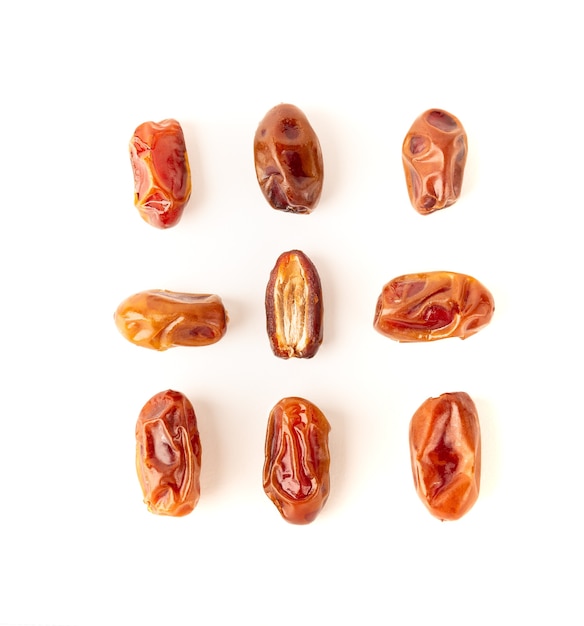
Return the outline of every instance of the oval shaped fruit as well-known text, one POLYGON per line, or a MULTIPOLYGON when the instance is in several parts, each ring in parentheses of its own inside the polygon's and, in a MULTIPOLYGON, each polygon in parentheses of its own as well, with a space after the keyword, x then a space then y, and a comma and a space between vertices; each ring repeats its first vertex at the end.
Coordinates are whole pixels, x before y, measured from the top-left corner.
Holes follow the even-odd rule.
POLYGON ((323 341, 323 312, 322 289, 319 275, 313 263, 302 251, 293 250, 281 254, 271 272, 267 286, 265 300, 267 331, 273 353, 278 357, 286 359, 291 357, 304 358, 313 358, 323 341))
POLYGON ((441 394, 438 398, 430 398, 424 402, 412 417, 409 434, 412 470, 417 493, 432 515, 442 520, 456 520, 466 514, 475 503, 479 495, 481 466, 481 441, 479 420, 475 405, 469 395, 463 392, 441 394))
POLYGON ((308 214, 317 206, 322 190, 324 175, 323 159, 319 140, 304 113, 296 106, 289 104, 280 104, 270 110, 259 124, 254 140, 254 157, 257 180, 268 203, 275 209, 293 213, 308 214))
POLYGON ((130 155, 134 178, 135 196, 134 201, 142 218, 154 227, 165 229, 178 224, 191 193, 191 178, 187 152, 183 132, 179 122, 173 119, 167 119, 158 123, 146 122, 137 127, 130 142, 130 155))
POLYGON ((195 412, 189 400, 180 392, 169 390, 157 394, 148 401, 140 412, 136 426, 136 465, 138 477, 148 509, 152 512, 160 515, 179 516, 187 515, 195 508, 200 496, 200 476, 202 451, 195 412))
POLYGON ((226 332, 228 317, 220 297, 216 295, 183 293, 160 290, 151 290, 134 294, 122 302, 117 309, 114 316, 116 325, 123 336, 135 345, 160 351, 176 346, 205 346, 215 343, 221 339, 226 332))
POLYGON ((412 204, 419 213, 425 215, 452 205, 459 197, 461 192, 468 147, 466 133, 460 121, 453 115, 440 109, 430 109, 417 118, 404 139, 402 150, 402 158, 409 196, 412 204))
POLYGON ((374 319, 374 328, 383 335, 400 342, 421 342, 453 337, 464 339, 476 333, 489 323, 494 312, 494 300, 490 292, 477 280, 470 276, 452 272, 438 271, 404 275, 393 279, 385 285, 378 299, 374 319))
POLYGON ((263 472, 263 485, 266 495, 270 498, 286 521, 295 524, 307 524, 313 521, 323 508, 328 498, 330 489, 330 479, 329 475, 330 459, 328 440, 330 425, 321 410, 308 400, 298 397, 287 397, 279 401, 271 411, 268 423, 265 447, 265 460, 263 472))

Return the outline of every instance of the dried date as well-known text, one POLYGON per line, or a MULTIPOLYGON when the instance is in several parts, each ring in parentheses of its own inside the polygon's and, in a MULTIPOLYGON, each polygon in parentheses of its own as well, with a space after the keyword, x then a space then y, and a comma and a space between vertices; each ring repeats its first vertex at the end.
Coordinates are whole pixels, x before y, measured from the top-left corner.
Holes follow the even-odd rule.
POLYGON ((139 346, 161 351, 176 346, 205 346, 215 343, 221 339, 226 332, 228 317, 220 297, 216 295, 180 293, 162 290, 151 290, 134 294, 120 304, 114 316, 115 322, 122 335, 129 341, 139 346))
POLYGON ((475 405, 469 395, 463 392, 445 393, 439 397, 426 400, 415 413, 411 420, 409 434, 411 460, 414 483, 419 496, 432 515, 442 520, 457 520, 469 511, 478 498, 480 486, 481 458, 481 441, 479 420, 475 405))
POLYGON ((292 104, 280 104, 270 110, 259 124, 254 140, 254 157, 257 180, 268 203, 275 209, 298 214, 308 214, 315 208, 319 201, 323 185, 324 171, 322 153, 318 137, 303 112, 292 104))
POLYGON ((267 286, 265 300, 267 331, 273 353, 278 357, 286 359, 291 357, 304 358, 313 358, 323 341, 323 307, 321 281, 313 262, 302 251, 293 250, 281 254, 271 272, 267 286))
POLYGON ((188 157, 182 128, 176 120, 168 119, 158 123, 146 122, 137 127, 130 142, 130 157, 134 176, 135 204, 142 218, 154 227, 165 229, 178 224, 191 193, 191 178, 188 157))
POLYGON ((435 272, 411 274, 397 277, 384 286, 377 303, 374 319, 374 328, 383 335, 400 342, 421 342, 453 337, 464 339, 476 333, 489 323, 494 312, 494 300, 491 294, 479 281, 468 275, 440 271, 435 272))
POLYGON ((306 399, 295 397, 287 397, 279 401, 271 411, 268 423, 265 448, 265 462, 263 472, 263 485, 266 495, 270 498, 286 521, 295 524, 307 524, 313 521, 323 508, 328 498, 330 489, 330 479, 329 475, 330 459, 328 440, 330 425, 326 418, 319 408, 306 399))
POLYGON ((180 392, 168 390, 157 394, 148 401, 140 412, 136 426, 136 465, 138 478, 144 495, 144 501, 151 512, 161 515, 182 516, 189 514, 195 508, 200 496, 200 478, 202 450, 195 412, 189 400, 180 392))
POLYGON ((439 109, 432 109, 425 112, 415 120, 404 140, 402 148, 402 157, 408 191, 412 205, 420 213, 425 215, 452 205, 460 197, 467 154, 467 139, 465 131, 459 120, 451 114, 439 109))

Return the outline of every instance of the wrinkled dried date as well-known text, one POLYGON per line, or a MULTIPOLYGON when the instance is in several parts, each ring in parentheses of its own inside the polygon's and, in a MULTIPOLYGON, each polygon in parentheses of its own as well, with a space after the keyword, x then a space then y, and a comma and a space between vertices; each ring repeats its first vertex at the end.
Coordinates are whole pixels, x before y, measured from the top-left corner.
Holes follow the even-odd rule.
POLYGON ((395 278, 384 286, 377 303, 374 319, 374 328, 384 335, 401 342, 419 342, 436 340, 451 337, 467 338, 477 332, 489 323, 494 311, 494 300, 489 291, 477 280, 467 275, 441 271, 406 275, 395 278))
POLYGON ((317 206, 322 190, 324 173, 322 153, 318 138, 303 112, 295 106, 288 104, 280 104, 269 111, 259 125, 254 138, 254 156, 257 179, 261 189, 268 203, 275 209, 295 213, 308 214, 317 206))
POLYGON ((402 157, 409 196, 412 204, 417 211, 424 215, 452 205, 460 196, 467 153, 467 141, 466 134, 459 120, 451 114, 439 109, 432 109, 425 112, 415 120, 404 140, 402 150, 402 157))
POLYGON ((329 470, 330 456, 328 445, 329 423, 321 410, 309 401, 298 397, 288 397, 281 400, 275 405, 270 414, 268 423, 265 448, 265 462, 263 472, 263 485, 266 495, 270 498, 286 521, 296 524, 308 524, 315 519, 324 506, 329 496, 330 484, 329 470))
POLYGON ((182 128, 176 120, 168 119, 158 123, 146 122, 137 127, 130 142, 130 157, 134 175, 135 193, 135 204, 142 218, 151 225, 164 230, 177 224, 189 199, 191 191, 191 179, 188 158, 182 128))
POLYGON ((119 330, 125 338, 136 345, 160 351, 176 346, 206 346, 218 341, 225 335, 228 318, 220 297, 216 295, 179 293, 161 290, 152 290, 134 294, 120 304, 114 316, 115 322, 119 330))
POLYGON ((265 300, 267 331, 273 353, 277 356, 286 359, 291 357, 310 358, 315 355, 323 341, 323 308, 321 282, 315 266, 305 254, 297 249, 281 254, 269 276, 265 300))
POLYGON ((412 417, 409 434, 412 470, 417 493, 432 515, 442 520, 457 520, 469 511, 478 498, 480 486, 481 456, 481 441, 479 420, 476 408, 470 396, 463 392, 445 393, 437 398, 430 398, 424 402, 412 417))
POLYGON ((202 451, 195 413, 190 401, 180 392, 168 390, 157 394, 148 401, 141 411, 136 424, 136 467, 145 502, 151 512, 161 515, 182 516, 189 514, 195 507, 200 497, 200 476, 202 451))

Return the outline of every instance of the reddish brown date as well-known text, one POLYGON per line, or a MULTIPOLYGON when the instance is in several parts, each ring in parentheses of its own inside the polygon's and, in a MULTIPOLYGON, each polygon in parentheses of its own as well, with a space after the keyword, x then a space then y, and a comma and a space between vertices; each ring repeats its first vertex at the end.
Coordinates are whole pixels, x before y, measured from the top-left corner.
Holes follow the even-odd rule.
POLYGON ((215 343, 221 339, 226 332, 228 317, 220 297, 216 295, 180 293, 162 290, 149 290, 132 295, 120 304, 114 315, 115 322, 122 335, 129 341, 139 346, 160 351, 176 346, 205 346, 215 343))
POLYGON ((165 229, 178 224, 191 193, 191 176, 183 132, 179 123, 171 118, 158 123, 146 122, 137 127, 130 142, 130 156, 134 176, 135 196, 135 204, 142 218, 154 227, 165 229))
POLYGON ((278 357, 286 359, 291 357, 304 358, 313 358, 323 341, 323 308, 321 282, 315 266, 302 251, 293 250, 280 255, 270 275, 266 291, 265 304, 266 309, 267 331, 273 353, 278 357))
POLYGON ((168 390, 157 394, 148 401, 141 411, 136 424, 136 467, 145 502, 151 512, 161 515, 182 516, 189 514, 195 508, 200 496, 200 476, 202 451, 196 417, 192 404, 181 392, 168 390))
POLYGON ((494 300, 489 291, 478 281, 471 276, 450 272, 440 271, 405 275, 395 278, 384 286, 377 303, 374 319, 374 328, 385 336, 400 342, 421 342, 453 337, 464 339, 476 333, 489 323, 494 312, 494 300))
POLYGON ((330 456, 328 445, 329 423, 320 409, 309 401, 298 397, 289 397, 281 400, 274 406, 269 417, 265 448, 265 462, 263 472, 263 485, 266 495, 270 498, 286 521, 295 524, 307 524, 313 521, 323 508, 329 496, 330 484, 329 470, 330 456))
POLYGON ((322 153, 318 137, 303 112, 292 104, 280 104, 269 111, 259 125, 254 138, 254 156, 257 179, 261 189, 268 203, 275 209, 298 214, 308 214, 317 206, 322 190, 324 173, 322 153))
POLYGON ((481 441, 479 420, 476 408, 470 396, 463 392, 443 394, 439 397, 426 400, 415 413, 411 421, 409 435, 412 470, 417 493, 432 515, 442 520, 457 520, 469 511, 478 498, 480 486, 481 458, 481 441))
POLYGON ((452 205, 460 197, 467 154, 467 138, 463 126, 455 116, 440 109, 432 109, 425 112, 415 120, 404 140, 402 150, 402 157, 409 196, 412 204, 417 211, 424 215, 452 205))

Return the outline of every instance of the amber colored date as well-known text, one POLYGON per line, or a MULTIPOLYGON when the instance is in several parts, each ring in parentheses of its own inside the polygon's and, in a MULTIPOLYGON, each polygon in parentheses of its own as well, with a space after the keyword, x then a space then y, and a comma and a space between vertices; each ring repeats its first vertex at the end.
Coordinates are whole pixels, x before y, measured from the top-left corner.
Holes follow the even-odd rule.
POLYGON ((409 435, 412 470, 417 493, 432 515, 442 520, 457 520, 469 511, 478 498, 480 486, 481 460, 481 441, 479 420, 476 408, 470 396, 463 392, 454 392, 426 400, 415 413, 411 420, 409 435))
POLYGON ((323 508, 329 496, 330 484, 329 470, 330 456, 328 445, 329 423, 321 410, 305 398, 289 397, 281 400, 275 405, 270 414, 268 423, 265 448, 265 462, 263 472, 263 485, 266 495, 270 498, 286 521, 295 524, 307 524, 313 521, 323 508))
POLYGON ((216 295, 180 293, 162 290, 151 290, 134 294, 122 302, 117 309, 114 316, 115 322, 122 335, 129 341, 139 346, 160 351, 176 346, 205 346, 218 342, 226 333, 228 317, 220 297, 216 295))
POLYGON ((318 137, 303 112, 292 104, 280 104, 270 110, 259 124, 254 141, 254 156, 257 179, 261 189, 268 203, 275 209, 298 214, 309 214, 317 205, 322 191, 324 172, 322 153, 318 137))
POLYGON ((202 451, 196 417, 192 404, 181 392, 167 390, 152 397, 141 410, 136 425, 136 463, 137 473, 144 496, 144 501, 151 512, 161 515, 182 516, 189 514, 195 508, 200 496, 200 476, 202 451))
POLYGON ((464 339, 476 333, 489 323, 494 312, 494 299, 488 290, 477 280, 470 276, 451 272, 438 271, 405 275, 395 278, 384 286, 377 303, 374 319, 374 328, 383 335, 400 342, 425 342, 451 337, 457 337, 464 339))
POLYGON ((404 140, 402 150, 402 157, 408 191, 412 205, 420 213, 425 215, 452 205, 460 197, 467 154, 467 138, 463 126, 455 116, 440 109, 432 109, 425 112, 415 120, 404 140))
POLYGON ((265 304, 268 335, 273 353, 278 357, 286 359, 291 357, 304 358, 313 358, 323 341, 323 308, 321 282, 315 266, 302 251, 293 250, 281 254, 271 272, 266 290, 265 304))
POLYGON ((158 123, 146 122, 137 127, 130 142, 130 156, 134 176, 135 196, 135 204, 142 218, 154 227, 165 229, 178 224, 191 193, 191 176, 183 132, 179 123, 171 118, 158 123))

